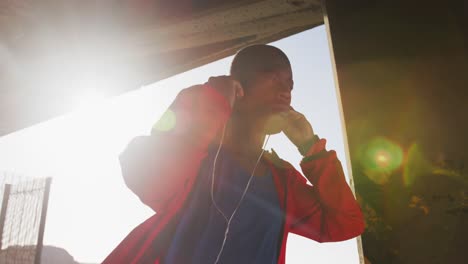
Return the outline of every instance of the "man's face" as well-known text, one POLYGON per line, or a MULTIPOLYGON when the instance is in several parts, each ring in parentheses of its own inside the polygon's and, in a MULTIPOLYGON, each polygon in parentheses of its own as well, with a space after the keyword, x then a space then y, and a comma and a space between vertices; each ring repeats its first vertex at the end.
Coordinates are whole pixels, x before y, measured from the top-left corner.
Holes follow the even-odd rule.
POLYGON ((290 68, 285 69, 272 72, 259 74, 250 86, 245 89, 244 93, 244 97, 237 101, 235 105, 235 111, 244 117, 264 124, 266 126, 263 129, 265 134, 276 134, 282 131, 286 123, 285 116, 280 113, 290 111, 291 97, 291 92, 293 88, 293 83, 292 72, 290 68))
POLYGON ((260 118, 267 118, 279 113, 287 111, 290 109, 291 99, 291 92, 293 88, 293 83, 292 72, 290 68, 283 69, 272 72, 258 74, 250 86, 246 88, 244 92, 245 94, 243 98, 236 103, 236 107, 239 113, 244 114, 253 115, 260 118))

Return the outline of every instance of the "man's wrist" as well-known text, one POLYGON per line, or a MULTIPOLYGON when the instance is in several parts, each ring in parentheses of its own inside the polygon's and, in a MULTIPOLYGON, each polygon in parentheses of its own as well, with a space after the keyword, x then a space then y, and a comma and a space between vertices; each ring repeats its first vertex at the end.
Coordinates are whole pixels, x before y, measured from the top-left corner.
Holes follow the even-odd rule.
POLYGON ((314 136, 304 142, 298 146, 297 147, 302 156, 306 156, 308 152, 311 148, 319 139, 320 138, 316 135, 314 135, 314 136))

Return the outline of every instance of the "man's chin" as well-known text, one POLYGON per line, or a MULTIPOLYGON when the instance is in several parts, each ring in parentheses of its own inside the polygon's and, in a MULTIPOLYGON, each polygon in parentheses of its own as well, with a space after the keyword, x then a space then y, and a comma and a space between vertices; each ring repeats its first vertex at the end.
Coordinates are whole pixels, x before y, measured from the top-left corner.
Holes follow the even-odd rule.
POLYGON ((290 110, 290 106, 289 105, 281 104, 276 104, 271 107, 271 110, 272 114, 278 114, 286 112, 290 110))

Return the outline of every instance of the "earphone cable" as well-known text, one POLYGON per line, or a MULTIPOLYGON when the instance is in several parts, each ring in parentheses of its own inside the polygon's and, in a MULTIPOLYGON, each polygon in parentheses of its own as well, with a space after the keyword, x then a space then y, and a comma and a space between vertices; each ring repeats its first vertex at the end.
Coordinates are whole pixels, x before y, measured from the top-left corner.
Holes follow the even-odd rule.
POLYGON ((227 217, 218 206, 215 201, 214 196, 214 184, 215 170, 217 161, 221 148, 223 144, 226 126, 224 124, 222 134, 218 148, 214 159, 212 172, 211 193, 211 199, 214 206, 218 212, 222 215, 225 220, 227 224, 225 232, 223 241, 214 264, 217 264, 222 253, 227 239, 231 222, 234 217, 244 198, 249 188, 251 181, 253 178, 256 169, 265 151, 265 148, 268 142, 270 135, 268 135, 261 152, 257 160, 249 179, 239 201, 230 217, 228 219, 227 217))

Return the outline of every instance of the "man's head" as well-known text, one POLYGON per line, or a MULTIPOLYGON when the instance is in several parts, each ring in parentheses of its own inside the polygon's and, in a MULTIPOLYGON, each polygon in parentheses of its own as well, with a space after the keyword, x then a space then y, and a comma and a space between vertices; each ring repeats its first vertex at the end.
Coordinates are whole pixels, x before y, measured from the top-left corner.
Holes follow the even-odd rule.
POLYGON ((293 82, 291 66, 288 58, 281 50, 275 47, 267 45, 253 45, 240 50, 235 56, 231 64, 230 75, 241 83, 244 90, 244 97, 237 101, 235 107, 235 111, 240 114, 244 114, 253 115, 262 118, 268 118, 275 114, 289 110, 291 99, 291 91, 293 88, 293 82))
POLYGON ((255 45, 249 46, 239 51, 235 56, 231 64, 230 75, 236 79, 246 88, 251 86, 258 74, 273 72, 280 70, 290 70, 291 66, 286 54, 276 47, 268 45, 259 44, 255 45))

